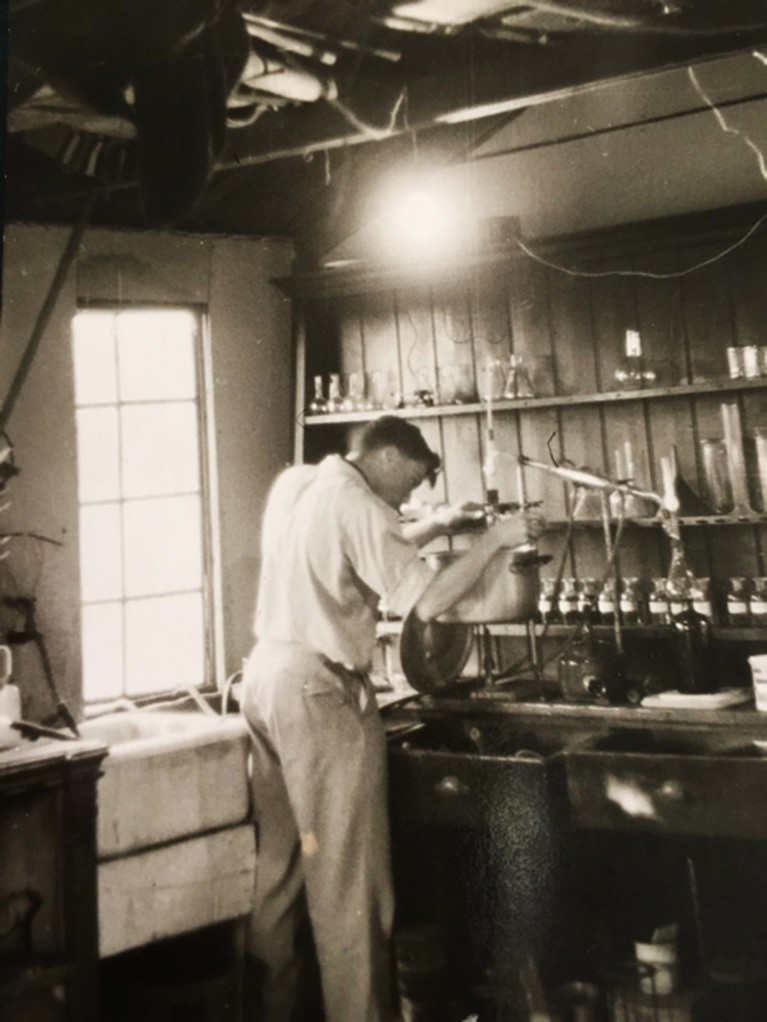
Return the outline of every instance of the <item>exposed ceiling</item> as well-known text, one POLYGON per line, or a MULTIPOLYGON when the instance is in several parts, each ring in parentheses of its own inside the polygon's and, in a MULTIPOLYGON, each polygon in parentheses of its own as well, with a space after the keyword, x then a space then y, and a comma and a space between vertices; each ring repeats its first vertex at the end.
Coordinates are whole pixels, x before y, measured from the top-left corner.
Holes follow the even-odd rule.
POLYGON ((90 221, 127 226, 171 224, 181 229, 300 236, 311 253, 331 246, 353 227, 357 203, 372 175, 407 156, 444 163, 464 157, 494 131, 529 106, 618 79, 767 43, 767 9, 761 0, 536 0, 523 4, 491 0, 286 0, 278 2, 247 0, 133 0, 130 4, 92 0, 10 0, 6 218, 66 222, 75 220, 88 194, 99 191, 90 221))

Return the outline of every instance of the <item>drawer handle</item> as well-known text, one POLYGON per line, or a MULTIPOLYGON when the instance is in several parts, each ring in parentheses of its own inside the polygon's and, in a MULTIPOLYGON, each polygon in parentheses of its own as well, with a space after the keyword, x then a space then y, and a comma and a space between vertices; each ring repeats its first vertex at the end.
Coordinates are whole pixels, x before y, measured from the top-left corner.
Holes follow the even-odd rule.
POLYGON ((441 779, 435 786, 435 790, 441 795, 452 797, 468 793, 470 789, 467 785, 458 778, 452 775, 448 775, 441 779))
POLYGON ((655 794, 658 801, 669 803, 680 803, 689 799, 689 794, 682 784, 676 780, 667 780, 657 788, 655 794))

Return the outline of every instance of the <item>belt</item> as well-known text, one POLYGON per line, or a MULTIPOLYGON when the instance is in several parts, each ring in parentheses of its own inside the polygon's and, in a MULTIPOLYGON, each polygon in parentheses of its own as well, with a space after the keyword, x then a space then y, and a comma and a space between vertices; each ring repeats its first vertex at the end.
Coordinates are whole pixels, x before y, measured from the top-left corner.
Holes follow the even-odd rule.
POLYGON ((341 663, 332 660, 323 654, 318 654, 318 658, 322 665, 337 677, 345 684, 354 684, 354 683, 365 686, 368 676, 367 672, 357 669, 352 669, 341 663))

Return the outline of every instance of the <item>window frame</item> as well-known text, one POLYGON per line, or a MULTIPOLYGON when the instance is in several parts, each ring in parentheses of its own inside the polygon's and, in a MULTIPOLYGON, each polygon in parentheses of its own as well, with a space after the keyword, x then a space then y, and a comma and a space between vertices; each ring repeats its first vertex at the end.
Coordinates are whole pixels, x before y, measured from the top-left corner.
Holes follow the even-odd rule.
MULTIPOLYGON (((146 705, 193 688, 203 693, 210 693, 221 689, 224 676, 223 588, 222 584, 219 493, 215 435, 214 383, 210 318, 207 305, 198 302, 122 301, 99 299, 78 301, 72 323, 72 367, 74 392, 74 319, 78 314, 88 312, 109 312, 118 315, 123 312, 177 311, 190 313, 195 320, 194 359, 197 388, 195 401, 198 419, 197 434, 200 485, 203 624, 204 628, 203 645, 204 654, 203 681, 198 685, 184 683, 183 679, 165 689, 132 697, 123 690, 119 697, 87 698, 82 694, 86 713, 101 712, 111 704, 126 700, 137 705, 146 705)), ((79 533, 80 510, 85 505, 78 496, 78 546, 81 541, 79 533)), ((88 405, 79 405, 73 395, 74 414, 88 405)), ((127 599, 123 588, 119 601, 124 606, 127 599)), ((80 590, 79 603, 81 611, 85 604, 80 590)), ((118 399, 114 404, 118 410, 123 403, 118 399)), ((120 685, 124 689, 125 680, 124 673, 120 685)), ((124 668, 125 646, 121 656, 124 668)))

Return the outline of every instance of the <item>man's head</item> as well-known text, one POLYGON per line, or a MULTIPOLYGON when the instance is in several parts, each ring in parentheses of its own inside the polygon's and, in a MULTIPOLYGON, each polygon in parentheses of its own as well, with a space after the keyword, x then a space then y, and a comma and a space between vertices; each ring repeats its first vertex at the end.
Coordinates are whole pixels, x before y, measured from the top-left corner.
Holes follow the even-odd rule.
POLYGON ((429 447, 419 429, 399 416, 385 415, 368 424, 360 436, 353 453, 350 457, 364 473, 372 489, 383 499, 393 507, 398 508, 425 479, 433 484, 441 466, 441 457, 429 447))

